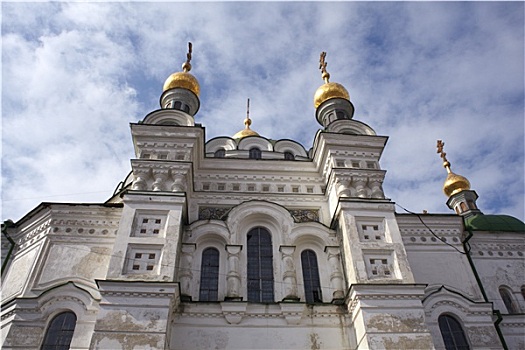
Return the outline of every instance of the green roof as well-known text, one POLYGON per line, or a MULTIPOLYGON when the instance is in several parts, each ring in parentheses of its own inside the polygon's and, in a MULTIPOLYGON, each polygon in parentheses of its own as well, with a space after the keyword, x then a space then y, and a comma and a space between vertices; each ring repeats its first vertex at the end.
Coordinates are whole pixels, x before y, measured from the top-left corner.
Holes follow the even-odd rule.
POLYGON ((518 232, 525 233, 525 224, 520 220, 514 217, 506 215, 482 215, 476 215, 471 217, 465 218, 465 224, 466 228, 472 231, 488 231, 511 232, 518 232))

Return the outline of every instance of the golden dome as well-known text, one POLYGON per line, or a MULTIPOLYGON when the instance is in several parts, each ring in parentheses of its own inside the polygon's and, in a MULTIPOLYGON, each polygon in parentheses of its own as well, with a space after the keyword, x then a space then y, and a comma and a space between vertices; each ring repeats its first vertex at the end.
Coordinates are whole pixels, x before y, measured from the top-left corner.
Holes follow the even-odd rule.
POLYGON ((350 97, 348 91, 341 84, 332 82, 327 82, 318 88, 314 96, 314 107, 317 108, 324 102, 330 99, 335 98, 342 98, 350 101, 350 97))
POLYGON ((236 133, 233 137, 233 139, 241 139, 248 136, 260 136, 258 133, 250 129, 251 121, 251 119, 247 118, 244 121, 245 127, 246 128, 236 133))
POLYGON ((177 72, 170 75, 166 80, 163 87, 163 92, 173 88, 181 88, 189 90, 195 94, 195 95, 199 96, 200 92, 200 86, 196 78, 192 74, 185 72, 177 72))
POLYGON ((445 144, 442 140, 437 140, 437 152, 443 160, 443 165, 446 169, 448 174, 443 186, 443 191, 448 198, 455 194, 465 190, 470 190, 470 183, 466 177, 453 173, 450 168, 450 163, 447 159, 446 154, 443 149, 445 144))
POLYGON ((200 86, 196 78, 188 72, 192 69, 190 62, 192 57, 192 43, 189 41, 188 46, 187 60, 183 63, 182 68, 183 72, 177 72, 170 75, 166 80, 163 86, 163 92, 173 88, 181 88, 189 90, 199 97, 200 91, 200 86))
MULTIPOLYGON (((451 171, 449 172, 443 186, 443 191, 447 197, 451 197, 451 196, 464 190, 470 190, 470 183, 468 179, 463 176, 456 174, 451 171)), ((446 169, 449 170, 449 168, 446 169)))
POLYGON ((348 91, 341 84, 337 83, 329 82, 330 75, 326 69, 327 63, 325 60, 326 52, 322 52, 320 56, 320 63, 319 68, 322 74, 322 78, 326 83, 318 88, 314 96, 314 108, 318 108, 322 103, 330 99, 335 98, 341 98, 345 99, 349 101, 350 97, 348 91))

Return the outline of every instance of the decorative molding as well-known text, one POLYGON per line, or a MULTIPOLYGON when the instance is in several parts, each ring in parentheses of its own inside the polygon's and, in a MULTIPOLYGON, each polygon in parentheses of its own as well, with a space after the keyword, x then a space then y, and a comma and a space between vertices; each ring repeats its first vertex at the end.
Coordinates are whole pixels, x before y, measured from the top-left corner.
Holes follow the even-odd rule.
POLYGON ((204 206, 200 206, 199 208, 199 212, 198 219, 201 220, 213 220, 211 219, 220 220, 225 220, 226 213, 227 214, 233 207, 218 207, 204 206))
POLYGON ((293 218, 295 223, 310 222, 319 222, 319 210, 317 209, 291 209, 287 210, 289 211, 293 218))

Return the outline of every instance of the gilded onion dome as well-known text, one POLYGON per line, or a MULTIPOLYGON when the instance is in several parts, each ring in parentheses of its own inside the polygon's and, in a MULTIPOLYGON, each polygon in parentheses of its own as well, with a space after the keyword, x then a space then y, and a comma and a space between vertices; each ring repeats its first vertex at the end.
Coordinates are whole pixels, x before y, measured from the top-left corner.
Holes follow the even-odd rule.
POLYGON ((182 72, 177 72, 170 75, 166 80, 163 86, 163 92, 175 88, 181 88, 186 89, 192 92, 198 97, 200 93, 200 86, 196 78, 191 74, 189 72, 191 69, 190 59, 191 61, 192 46, 191 42, 188 43, 189 51, 187 55, 187 59, 182 66, 182 72))
POLYGON ((260 136, 258 133, 253 130, 249 129, 252 122, 250 118, 249 117, 249 98, 247 101, 247 116, 244 120, 245 129, 242 130, 236 133, 232 138, 235 139, 241 139, 248 136, 260 136))
POLYGON ((447 169, 448 174, 443 186, 443 191, 447 197, 451 197, 455 194, 465 190, 470 190, 470 183, 468 179, 451 171, 450 166, 450 162, 446 159, 446 154, 443 150, 444 142, 438 139, 437 144, 438 152, 443 160, 443 166, 447 169))
POLYGON ((344 86, 338 83, 329 82, 330 74, 326 71, 327 62, 325 62, 326 52, 322 52, 320 58, 320 68, 322 73, 322 77, 325 83, 316 90, 314 97, 314 106, 316 109, 324 102, 330 99, 335 98, 340 98, 350 100, 350 96, 348 92, 344 86))

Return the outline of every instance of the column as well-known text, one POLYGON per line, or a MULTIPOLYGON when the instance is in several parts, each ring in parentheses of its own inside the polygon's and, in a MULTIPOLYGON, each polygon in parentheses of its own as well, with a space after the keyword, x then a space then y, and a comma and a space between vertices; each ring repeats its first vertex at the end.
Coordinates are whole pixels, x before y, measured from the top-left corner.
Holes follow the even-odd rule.
POLYGON ((301 299, 298 297, 297 288, 296 271, 293 256, 296 246, 280 246, 280 251, 282 255, 283 284, 283 288, 284 296, 283 301, 298 301, 301 299))
POLYGON ((341 271, 340 255, 340 251, 339 247, 335 246, 328 246, 324 248, 328 256, 328 260, 330 268, 330 279, 331 287, 334 291, 332 295, 332 302, 336 303, 344 300, 344 296, 343 275, 341 271))
POLYGON ((241 279, 239 267, 239 255, 242 249, 242 245, 226 245, 226 249, 228 254, 227 290, 226 296, 226 300, 242 300, 240 293, 241 279))

